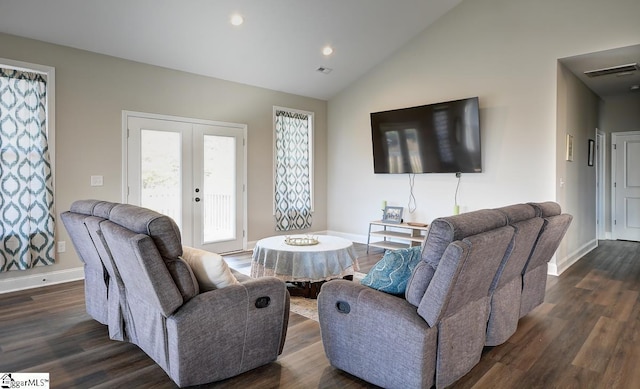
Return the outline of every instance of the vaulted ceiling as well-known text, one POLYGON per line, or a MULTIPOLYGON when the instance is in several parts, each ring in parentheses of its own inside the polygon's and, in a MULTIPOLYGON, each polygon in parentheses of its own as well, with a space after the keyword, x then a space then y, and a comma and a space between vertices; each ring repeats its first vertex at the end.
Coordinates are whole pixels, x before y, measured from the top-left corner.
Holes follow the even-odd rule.
MULTIPOLYGON (((34 39, 155 65, 295 94, 328 100, 396 51, 463 0, 454 0, 233 0, 0 0, 0 32, 34 39), (229 21, 234 14, 243 16, 244 24, 233 26, 229 21), (322 49, 328 45, 334 50, 332 54, 323 56, 322 49)), ((640 71, 630 74, 590 78, 583 75, 584 71, 636 62, 640 63, 640 45, 561 59, 564 64, 601 97, 634 92, 629 88, 640 83, 640 71)))
POLYGON ((0 32, 6 33, 160 66, 295 94, 323 99, 329 99, 401 47, 462 0, 319 0, 107 0, 0 0, 0 32), (240 14, 245 22, 239 26, 232 25, 229 20, 233 14, 240 14), (323 56, 322 49, 328 45, 334 49, 331 55, 323 56), (321 67, 332 69, 328 75, 316 70, 321 67))

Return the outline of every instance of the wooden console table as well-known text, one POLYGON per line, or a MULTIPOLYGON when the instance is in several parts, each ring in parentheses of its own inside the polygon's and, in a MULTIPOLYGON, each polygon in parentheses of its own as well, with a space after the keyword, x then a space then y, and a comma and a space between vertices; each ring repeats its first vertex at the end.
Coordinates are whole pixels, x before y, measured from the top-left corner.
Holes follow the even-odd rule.
POLYGON ((369 229, 367 241, 367 254, 370 246, 393 250, 420 245, 423 241, 425 237, 424 231, 428 230, 428 226, 416 226, 405 223, 389 223, 381 221, 371 221, 369 224, 369 229), (382 237, 383 241, 371 242, 371 236, 378 237, 382 237), (382 229, 372 230, 376 226, 384 227, 382 229), (407 242, 397 242, 398 240, 407 242), (389 240, 394 239, 395 241, 389 240))

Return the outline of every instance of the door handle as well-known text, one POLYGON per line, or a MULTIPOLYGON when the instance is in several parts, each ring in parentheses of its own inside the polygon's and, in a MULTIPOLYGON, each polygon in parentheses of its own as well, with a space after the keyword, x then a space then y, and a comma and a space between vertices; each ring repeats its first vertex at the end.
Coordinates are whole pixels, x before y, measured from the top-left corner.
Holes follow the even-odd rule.
POLYGON ((200 202, 201 199, 198 197, 197 196, 194 200, 196 201, 194 202, 200 202))

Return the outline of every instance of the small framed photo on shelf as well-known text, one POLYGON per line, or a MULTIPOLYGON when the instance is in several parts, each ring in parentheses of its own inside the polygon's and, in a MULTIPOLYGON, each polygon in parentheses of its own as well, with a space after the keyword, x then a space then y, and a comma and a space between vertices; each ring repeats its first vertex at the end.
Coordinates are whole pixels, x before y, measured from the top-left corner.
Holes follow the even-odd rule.
POLYGON ((402 222, 403 207, 386 206, 384 210, 383 220, 381 221, 388 223, 398 223, 398 224, 402 222))

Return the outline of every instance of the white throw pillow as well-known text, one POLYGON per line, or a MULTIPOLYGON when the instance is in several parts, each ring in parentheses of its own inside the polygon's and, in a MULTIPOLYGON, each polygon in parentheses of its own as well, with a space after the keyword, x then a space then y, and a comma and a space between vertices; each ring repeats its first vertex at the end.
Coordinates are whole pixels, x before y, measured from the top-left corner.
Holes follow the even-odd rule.
POLYGON ((222 257, 218 254, 186 246, 183 246, 183 253, 182 258, 191 268, 198 282, 201 291, 205 291, 223 288, 235 284, 239 283, 232 273, 229 267, 222 257))

